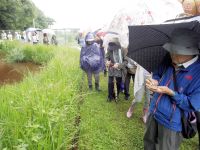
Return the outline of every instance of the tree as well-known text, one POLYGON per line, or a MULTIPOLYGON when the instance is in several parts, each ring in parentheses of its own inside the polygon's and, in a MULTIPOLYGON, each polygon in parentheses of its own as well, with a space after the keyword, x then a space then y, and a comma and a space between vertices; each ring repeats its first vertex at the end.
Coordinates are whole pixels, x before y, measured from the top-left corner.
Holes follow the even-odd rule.
POLYGON ((15 30, 20 29, 18 30, 23 30, 33 25, 33 19, 34 19, 36 23, 36 27, 41 28, 47 28, 49 23, 51 23, 55 22, 54 20, 50 18, 45 16, 42 11, 37 8, 31 0, 1 0, 0 7, 0 29, 4 29, 15 30))

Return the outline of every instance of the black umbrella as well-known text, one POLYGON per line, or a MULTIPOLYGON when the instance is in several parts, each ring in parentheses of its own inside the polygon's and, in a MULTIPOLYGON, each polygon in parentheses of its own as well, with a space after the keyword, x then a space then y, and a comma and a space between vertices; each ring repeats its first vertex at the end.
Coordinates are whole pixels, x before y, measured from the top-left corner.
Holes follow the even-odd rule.
POLYGON ((167 24, 154 25, 134 26, 129 26, 129 45, 128 52, 127 56, 131 58, 146 69, 147 71, 152 72, 159 66, 162 61, 170 60, 170 58, 167 51, 161 46, 167 42, 169 42, 171 35, 172 31, 176 28, 185 28, 190 29, 199 33, 200 33, 200 23, 197 21, 194 21, 190 22, 179 23, 167 24))

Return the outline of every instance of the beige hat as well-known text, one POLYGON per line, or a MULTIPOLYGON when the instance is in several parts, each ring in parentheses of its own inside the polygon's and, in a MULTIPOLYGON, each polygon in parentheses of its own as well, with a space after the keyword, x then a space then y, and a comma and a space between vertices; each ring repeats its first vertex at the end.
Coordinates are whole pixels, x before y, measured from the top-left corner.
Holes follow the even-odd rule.
POLYGON ((181 28, 177 28, 179 29, 175 29, 172 33, 172 36, 170 41, 163 45, 163 48, 169 52, 172 53, 182 55, 195 55, 199 54, 199 49, 200 35, 194 31, 187 29, 181 28))
POLYGON ((109 43, 114 43, 118 45, 120 45, 119 38, 118 37, 114 37, 110 39, 109 38, 109 43))

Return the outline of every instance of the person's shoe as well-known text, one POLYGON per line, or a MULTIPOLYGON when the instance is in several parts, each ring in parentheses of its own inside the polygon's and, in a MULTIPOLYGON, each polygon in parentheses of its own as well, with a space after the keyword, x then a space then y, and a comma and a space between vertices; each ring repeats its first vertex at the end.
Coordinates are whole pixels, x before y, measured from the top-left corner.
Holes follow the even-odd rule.
POLYGON ((142 120, 145 125, 148 117, 148 109, 143 109, 143 115, 142 120))
POLYGON ((115 99, 115 103, 118 103, 119 100, 117 99, 115 99))
POLYGON ((107 75, 107 71, 105 69, 104 71, 104 77, 108 76, 107 75))
POLYGON ((127 118, 131 118, 131 117, 133 113, 133 108, 131 106, 127 112, 127 118))
POLYGON ((89 85, 89 90, 92 91, 92 85, 89 85))
POLYGON ((95 90, 99 92, 101 91, 99 85, 100 84, 95 83, 95 90))
POLYGON ((146 124, 147 118, 147 116, 145 114, 142 118, 143 123, 146 124))
POLYGON ((129 100, 129 96, 125 96, 125 100, 129 100))
POLYGON ((111 102, 113 99, 108 97, 107 100, 107 102, 111 102))

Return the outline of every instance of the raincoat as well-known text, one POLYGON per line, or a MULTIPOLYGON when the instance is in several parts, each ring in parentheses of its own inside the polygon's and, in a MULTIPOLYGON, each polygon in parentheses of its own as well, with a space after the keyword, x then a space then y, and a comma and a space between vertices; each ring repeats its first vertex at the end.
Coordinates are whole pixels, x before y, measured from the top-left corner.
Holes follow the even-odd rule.
POLYGON ((97 73, 101 71, 102 69, 102 59, 103 59, 101 54, 99 46, 95 43, 94 43, 90 45, 87 45, 81 48, 80 61, 80 65, 81 69, 82 69, 87 72, 93 72, 97 73))

